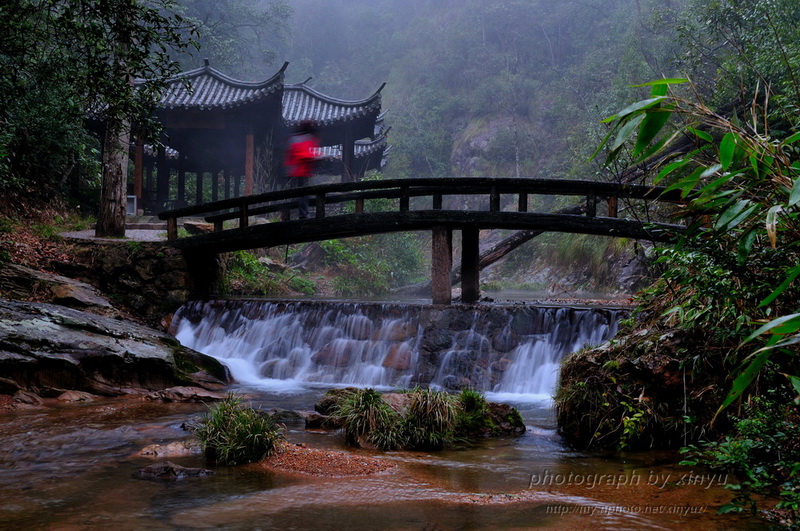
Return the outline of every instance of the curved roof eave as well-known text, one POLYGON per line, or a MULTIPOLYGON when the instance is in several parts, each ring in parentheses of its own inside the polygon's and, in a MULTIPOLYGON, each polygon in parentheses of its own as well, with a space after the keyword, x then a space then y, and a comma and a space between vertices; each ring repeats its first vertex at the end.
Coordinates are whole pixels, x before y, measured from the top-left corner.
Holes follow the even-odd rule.
POLYGON ((381 102, 381 92, 387 83, 382 84, 377 91, 366 99, 349 101, 331 97, 321 93, 305 85, 307 81, 297 84, 288 84, 284 86, 283 101, 283 118, 288 125, 294 125, 304 120, 310 120, 318 124, 325 125, 356 120, 377 110, 380 114, 381 102))

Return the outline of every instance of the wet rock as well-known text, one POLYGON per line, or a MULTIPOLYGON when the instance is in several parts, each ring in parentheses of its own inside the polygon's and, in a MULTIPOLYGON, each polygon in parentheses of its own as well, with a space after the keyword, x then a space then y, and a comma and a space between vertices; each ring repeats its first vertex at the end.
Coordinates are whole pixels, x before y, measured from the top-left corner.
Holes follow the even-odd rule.
POLYGON ((207 390, 196 387, 180 386, 177 386, 153 392, 147 395, 147 399, 155 401, 188 403, 189 402, 203 402, 224 400, 225 394, 207 390))
POLYGON ((385 393, 381 395, 382 400, 388 404, 395 412, 401 413, 406 410, 409 402, 410 396, 406 393, 385 393))
POLYGON ((212 381, 221 386, 230 379, 226 369, 217 360, 181 346, 173 337, 165 333, 130 322, 51 304, 14 301, 0 299, 0 374, 24 389, 52 389, 85 391, 110 396, 156 390, 187 384, 206 387, 212 381))
POLYGON ((100 397, 90 393, 79 391, 72 390, 61 393, 57 398, 58 401, 74 403, 72 402, 91 402, 100 397))
POLYGON ((382 363, 382 367, 390 368, 399 371, 408 371, 412 366, 413 353, 410 347, 404 343, 390 345, 387 355, 382 363))
POLYGON ((139 477, 147 479, 157 479, 176 480, 191 477, 203 477, 213 475, 213 471, 207 469, 197 468, 188 468, 173 463, 169 461, 158 463, 150 465, 139 470, 139 477))
POLYGON ((303 416, 305 423, 305 429, 336 429, 341 428, 342 425, 338 417, 333 416, 323 415, 315 411, 300 411, 299 413, 303 416))
POLYGON ((300 422, 304 420, 306 412, 289 410, 283 409, 274 409, 269 412, 275 422, 283 423, 288 422, 300 422))
POLYGON ((6 378, 0 377, 0 394, 10 395, 15 393, 20 390, 20 386, 13 380, 6 378))
POLYGON ((350 342, 344 341, 335 341, 325 345, 312 355, 311 359, 315 363, 322 365, 340 367, 346 367, 350 365, 354 357, 356 345, 350 342))
POLYGON ((29 406, 38 407, 43 405, 44 403, 43 399, 36 394, 25 390, 19 390, 14 396, 14 402, 19 405, 25 406, 29 406))
POLYGON ((407 340, 413 337, 417 332, 417 327, 413 324, 406 321, 394 320, 374 332, 372 339, 375 340, 396 341, 398 342, 407 340))
POLYGON ((195 439, 180 441, 174 441, 165 445, 159 444, 153 444, 145 447, 137 454, 141 456, 155 458, 171 458, 198 455, 202 455, 202 447, 199 441, 195 439))
POLYGON ((514 408, 506 404, 488 402, 490 420, 494 426, 492 435, 520 435, 525 433, 526 428, 520 413, 514 408))

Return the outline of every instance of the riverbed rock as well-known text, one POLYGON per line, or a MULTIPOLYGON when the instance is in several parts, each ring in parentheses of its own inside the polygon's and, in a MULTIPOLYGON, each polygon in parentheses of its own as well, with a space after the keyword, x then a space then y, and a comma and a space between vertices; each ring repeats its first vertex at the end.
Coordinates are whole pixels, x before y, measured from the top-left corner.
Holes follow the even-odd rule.
POLYGON ((318 400, 314 407, 314 410, 323 415, 327 416, 332 415, 338 406, 340 401, 359 391, 359 389, 354 387, 346 387, 348 388, 332 389, 330 390, 318 400))
POLYGON ((70 390, 61 394, 57 397, 57 401, 73 403, 78 402, 92 402, 99 397, 90 393, 80 391, 70 390))
POLYGON ((116 310, 109 300, 102 295, 96 288, 89 284, 63 276, 35 270, 18 264, 6 263, 0 265, 0 292, 17 299, 26 300, 33 298, 39 301, 49 302, 98 314, 113 317, 122 317, 121 313, 116 310))
POLYGON ((161 390, 180 385, 208 388, 210 384, 221 385, 230 380, 227 370, 217 360, 181 346, 173 337, 163 332, 130 322, 51 304, 15 301, 0 299, 0 373, 23 389, 77 390, 109 396, 161 390))
POLYGON ((412 367, 413 351, 406 343, 397 343, 390 346, 387 354, 382 364, 383 367, 390 368, 399 371, 407 371, 412 367))
POLYGON ((153 458, 169 458, 184 457, 202 454, 202 447, 199 440, 195 439, 189 439, 180 441, 174 441, 167 444, 152 444, 145 447, 137 454, 141 456, 153 458))
POLYGON ((225 394, 197 387, 185 386, 174 386, 166 389, 155 391, 147 395, 146 398, 153 401, 174 402, 183 403, 219 401, 225 399, 225 394))
POLYGON ((213 475, 213 471, 201 468, 189 468, 178 465, 169 461, 159 463, 155 463, 139 470, 139 477, 147 479, 157 479, 176 480, 191 477, 203 477, 213 475))

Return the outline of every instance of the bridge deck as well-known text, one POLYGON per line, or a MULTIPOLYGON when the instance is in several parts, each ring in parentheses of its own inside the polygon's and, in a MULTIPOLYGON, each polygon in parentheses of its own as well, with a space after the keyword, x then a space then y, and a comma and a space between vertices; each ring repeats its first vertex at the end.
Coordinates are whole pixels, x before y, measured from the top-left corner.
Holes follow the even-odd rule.
POLYGON ((477 245, 478 231, 485 229, 535 230, 590 234, 669 242, 682 232, 684 226, 664 223, 644 223, 637 219, 618 218, 620 202, 626 200, 682 203, 678 190, 667 192, 664 188, 581 181, 527 179, 449 178, 374 181, 315 186, 236 198, 162 212, 159 217, 167 220, 169 239, 173 245, 198 253, 216 253, 389 232, 431 230, 434 235, 434 266, 433 277, 434 303, 449 303, 451 257, 436 256, 452 252, 451 230, 461 230, 466 242, 462 264, 462 299, 469 303, 478 299, 477 245), (530 195, 565 196, 582 196, 586 199, 578 210, 582 214, 528 212, 530 195), (181 238, 177 238, 177 220, 181 217, 200 215, 213 224, 216 232, 181 238), (482 194, 486 198, 484 210, 444 209, 444 197, 482 194), (297 206, 297 198, 311 195, 314 218, 290 221, 289 212, 297 206), (378 203, 388 210, 375 212, 364 212, 366 202, 375 199, 391 200, 378 203), (349 212, 341 213, 328 206, 354 203, 349 212), (282 213, 280 221, 267 222, 266 215, 282 213), (605 202, 606 216, 597 216, 599 202, 605 202), (516 211, 506 211, 510 205, 516 211), (505 212, 500 206, 507 203, 505 212))

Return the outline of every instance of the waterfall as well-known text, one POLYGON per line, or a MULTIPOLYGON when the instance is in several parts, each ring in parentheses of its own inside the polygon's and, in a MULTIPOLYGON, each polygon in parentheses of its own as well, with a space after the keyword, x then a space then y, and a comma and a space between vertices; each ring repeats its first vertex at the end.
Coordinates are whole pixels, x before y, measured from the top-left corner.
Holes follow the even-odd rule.
POLYGON ((171 330, 183 345, 217 358, 228 366, 236 380, 244 384, 280 389, 320 384, 365 386, 381 388, 411 387, 418 384, 452 390, 471 388, 485 392, 531 396, 551 396, 557 384, 559 363, 562 357, 587 345, 598 345, 615 335, 621 310, 562 307, 535 307, 524 305, 463 307, 457 306, 443 308, 423 305, 314 302, 283 302, 215 300, 187 302, 175 315, 171 330))

